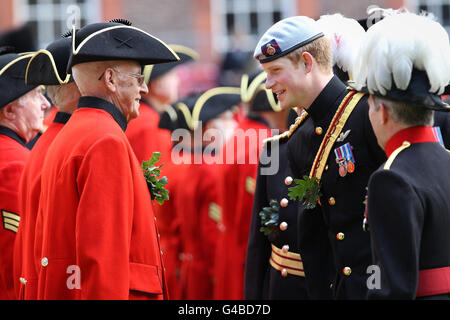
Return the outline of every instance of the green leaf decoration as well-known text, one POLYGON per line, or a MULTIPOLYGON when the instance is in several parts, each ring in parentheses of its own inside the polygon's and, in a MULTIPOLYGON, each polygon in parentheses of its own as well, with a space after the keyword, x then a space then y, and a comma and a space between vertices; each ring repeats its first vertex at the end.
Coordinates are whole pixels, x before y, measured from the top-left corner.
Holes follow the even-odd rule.
POLYGON ((278 233, 279 229, 278 225, 280 204, 276 200, 272 199, 269 203, 269 207, 263 207, 259 214, 261 221, 261 226, 260 231, 264 233, 267 237, 268 235, 278 233))
POLYGON ((320 190, 320 183, 316 177, 311 178, 307 176, 303 176, 303 179, 294 179, 295 186, 290 187, 288 195, 291 200, 298 200, 303 202, 307 209, 314 209, 319 201, 321 195, 320 190))
POLYGON ((165 185, 167 185, 168 181, 167 177, 163 177, 159 179, 160 173, 160 169, 163 165, 157 166, 155 165, 159 160, 161 153, 157 152, 153 152, 151 158, 147 161, 143 161, 141 168, 142 168, 152 200, 156 200, 161 206, 166 200, 169 200, 169 190, 165 189, 165 185))

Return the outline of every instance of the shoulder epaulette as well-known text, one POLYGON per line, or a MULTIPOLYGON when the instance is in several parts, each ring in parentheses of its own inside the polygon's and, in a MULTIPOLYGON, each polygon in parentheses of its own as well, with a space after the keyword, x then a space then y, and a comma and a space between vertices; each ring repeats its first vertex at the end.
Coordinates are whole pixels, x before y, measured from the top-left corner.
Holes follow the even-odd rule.
POLYGON ((390 168, 393 162, 400 152, 404 150, 409 147, 410 147, 411 143, 407 141, 404 141, 402 145, 403 146, 398 147, 390 156, 386 162, 384 166, 385 171, 386 170, 390 170, 390 168))
POLYGON ((279 140, 285 138, 289 138, 295 131, 300 125, 308 115, 308 114, 304 109, 302 113, 299 117, 297 117, 294 123, 290 126, 289 130, 286 131, 278 135, 273 136, 268 138, 263 141, 264 144, 268 142, 279 140))

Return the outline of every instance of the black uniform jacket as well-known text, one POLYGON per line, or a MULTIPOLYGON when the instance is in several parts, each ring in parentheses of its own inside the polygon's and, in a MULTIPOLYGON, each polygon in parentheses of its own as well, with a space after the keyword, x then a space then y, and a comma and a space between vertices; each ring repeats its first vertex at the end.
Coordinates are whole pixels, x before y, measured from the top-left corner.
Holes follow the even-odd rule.
MULTIPOLYGON (((297 214, 299 205, 299 201, 288 201, 287 207, 280 207, 278 225, 283 222, 287 222, 287 229, 283 231, 278 228, 267 236, 261 230, 261 218, 259 214, 263 208, 269 206, 269 202, 273 199, 279 203, 282 199, 288 199, 288 187, 285 183, 285 179, 292 176, 287 160, 287 138, 278 139, 276 138, 272 141, 266 142, 262 154, 258 167, 258 170, 249 236, 245 272, 245 299, 281 299, 286 300, 293 299, 298 300, 307 298, 305 280, 303 276, 292 274, 283 277, 281 271, 274 268, 270 263, 273 244, 280 249, 285 245, 289 245, 289 252, 299 253, 297 246, 297 214), (261 159, 265 159, 265 154, 271 161, 267 163, 261 159)), ((304 269, 301 265, 298 269, 304 269)))
MULTIPOLYGON (((415 143, 404 134, 398 142, 399 147, 405 140, 413 143, 408 147, 404 148, 397 156, 395 150, 385 165, 381 166, 370 178, 368 192, 368 216, 372 245, 374 264, 378 266, 380 271, 379 286, 369 290, 368 297, 372 299, 414 299, 418 290, 419 278, 419 270, 450 267, 450 199, 449 195, 450 185, 450 153, 437 142, 427 142, 415 143)), ((416 127, 413 137, 421 136, 419 131, 424 131, 427 127, 416 127)), ((444 277, 439 279, 438 286, 442 284, 444 277)), ((450 291, 450 282, 446 281, 450 291)))
MULTIPOLYGON (((324 250, 323 242, 315 240, 320 236, 327 237, 334 263, 333 283, 327 285, 333 289, 334 299, 365 299, 367 292, 367 269, 371 262, 370 234, 362 230, 362 223, 365 207, 366 188, 370 175, 386 160, 386 156, 378 144, 368 117, 368 109, 367 96, 364 96, 355 107, 345 124, 339 137, 332 147, 321 180, 321 191, 320 204, 311 210, 299 211, 298 245, 303 257, 305 266, 309 264, 313 274, 309 274, 312 281, 326 278, 322 258, 325 254, 318 255, 317 251, 324 250), (354 159, 354 171, 343 176, 339 175, 339 169, 334 150, 349 143, 354 159), (317 230, 316 234, 311 230, 317 230)), ((326 132, 340 104, 349 91, 335 75, 307 110, 309 116, 303 125, 297 129, 288 141, 288 158, 295 177, 300 178, 309 174, 315 157, 326 132)), ((320 287, 321 283, 317 285, 311 287, 320 287)))

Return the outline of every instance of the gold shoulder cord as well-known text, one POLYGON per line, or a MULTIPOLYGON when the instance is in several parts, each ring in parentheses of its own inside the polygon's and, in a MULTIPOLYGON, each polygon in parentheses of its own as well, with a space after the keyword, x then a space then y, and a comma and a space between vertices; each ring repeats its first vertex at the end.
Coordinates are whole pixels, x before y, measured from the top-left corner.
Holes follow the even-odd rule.
POLYGON ((313 163, 310 173, 310 178, 316 177, 320 181, 324 169, 329 155, 333 145, 341 132, 345 124, 356 105, 364 95, 364 93, 354 91, 350 91, 342 101, 336 112, 326 133, 322 141, 321 145, 313 163))
POLYGON ((300 125, 306 118, 308 115, 309 114, 305 111, 303 111, 301 115, 296 119, 295 123, 291 125, 290 129, 280 134, 263 140, 263 144, 267 143, 268 142, 279 140, 287 137, 288 139, 300 125))

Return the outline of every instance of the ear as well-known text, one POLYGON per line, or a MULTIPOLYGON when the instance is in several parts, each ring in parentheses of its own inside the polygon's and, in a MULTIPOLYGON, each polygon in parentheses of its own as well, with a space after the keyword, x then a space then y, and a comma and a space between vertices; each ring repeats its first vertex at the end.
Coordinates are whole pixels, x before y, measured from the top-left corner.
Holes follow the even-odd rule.
POLYGON ((0 112, 3 118, 11 121, 17 118, 16 117, 15 111, 16 107, 14 103, 10 103, 4 107, 0 110, 0 112))
POLYGON ((390 118, 390 114, 388 110, 383 103, 380 103, 381 119, 383 125, 384 125, 388 122, 390 118))
POLYGON ((310 73, 312 69, 314 60, 313 59, 312 55, 308 52, 303 52, 302 55, 302 61, 303 61, 306 73, 310 73))
POLYGON ((102 80, 105 86, 108 90, 112 92, 116 92, 117 90, 118 79, 117 78, 115 75, 114 71, 110 68, 107 68, 105 71, 104 76, 102 80))

